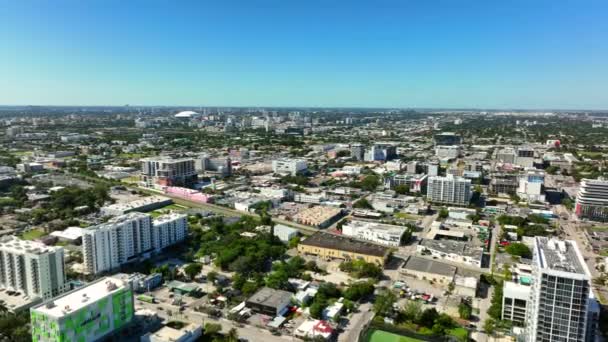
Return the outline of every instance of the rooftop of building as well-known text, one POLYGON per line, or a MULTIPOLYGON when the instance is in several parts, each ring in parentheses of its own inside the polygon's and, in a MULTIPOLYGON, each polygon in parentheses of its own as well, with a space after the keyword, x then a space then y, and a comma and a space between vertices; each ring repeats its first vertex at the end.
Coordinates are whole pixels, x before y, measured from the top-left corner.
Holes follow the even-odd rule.
POLYGON ((189 336, 196 330, 202 327, 193 323, 188 323, 190 324, 185 325, 179 329, 177 329, 167 326, 165 326, 150 335, 156 341, 178 341, 185 340, 184 337, 189 336))
POLYGON ((34 254, 38 255, 46 253, 52 253, 58 250, 62 249, 62 247, 56 247, 48 246, 41 242, 35 241, 23 240, 15 236, 10 235, 8 236, 4 236, 0 238, 0 250, 8 251, 9 252, 19 254, 34 254))
POLYGON ((535 259, 538 266, 542 269, 582 275, 589 279, 590 274, 582 255, 579 250, 577 244, 572 240, 560 240, 556 238, 535 237, 535 253, 539 257, 535 259))
POLYGON ((403 234, 407 228, 403 226, 393 225, 376 222, 369 221, 355 220, 351 220, 347 225, 356 228, 363 228, 376 231, 381 231, 388 234, 403 234))
POLYGON ((124 202, 112 204, 104 207, 105 209, 120 210, 126 210, 138 208, 147 205, 167 201, 171 201, 171 199, 166 197, 160 196, 149 196, 151 197, 146 197, 132 201, 128 202, 124 202))
POLYGON ((277 308, 281 305, 290 300, 293 295, 292 293, 287 291, 274 289, 266 287, 263 287, 247 300, 248 303, 253 303, 277 308))
POLYGON ((452 254, 457 254, 463 256, 478 258, 481 258, 483 252, 482 248, 470 246, 468 242, 464 242, 448 240, 437 240, 423 239, 418 243, 422 246, 430 249, 447 253, 452 254))
POLYGON ((389 249, 385 247, 370 243, 357 240, 339 235, 317 232, 299 243, 304 245, 337 250, 341 250, 354 253, 382 257, 387 256, 389 249))
POLYGON ((410 256, 402 266, 402 270, 403 269, 434 274, 438 274, 444 276, 454 276, 456 272, 457 268, 451 265, 430 260, 414 256, 410 256))
POLYGON ((111 277, 104 277, 85 286, 69 292, 32 308, 31 309, 49 316, 60 318, 75 312, 87 306, 122 290, 128 288, 128 284, 119 279, 111 277))
POLYGON ((168 222, 173 221, 177 219, 184 218, 188 217, 184 214, 177 212, 173 212, 167 214, 161 215, 153 219, 153 224, 162 224, 168 222))

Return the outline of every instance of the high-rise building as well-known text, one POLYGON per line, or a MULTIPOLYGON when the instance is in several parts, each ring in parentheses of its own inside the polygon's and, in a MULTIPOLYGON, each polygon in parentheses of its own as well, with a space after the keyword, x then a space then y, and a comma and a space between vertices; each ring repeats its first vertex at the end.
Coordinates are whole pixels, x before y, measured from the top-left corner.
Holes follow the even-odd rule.
POLYGON ((144 185, 148 187, 161 186, 189 186, 196 182, 197 178, 197 173, 195 169, 195 161, 191 158, 187 158, 175 159, 167 157, 153 157, 140 159, 141 165, 141 180, 144 185))
POLYGON ((175 213, 159 216, 154 219, 152 223, 152 246, 154 250, 158 252, 166 247, 184 240, 187 234, 187 216, 183 214, 175 213))
POLYGON ((444 177, 438 176, 429 177, 427 184, 427 197, 431 202, 443 204, 464 205, 468 204, 472 196, 471 185, 471 180, 460 177, 456 177, 452 175, 448 175, 444 177))
POLYGON ((362 161, 364 160, 365 152, 365 146, 362 144, 356 143, 351 145, 350 149, 351 151, 351 155, 354 159, 358 161, 362 161))
POLYGON ((198 171, 217 174, 224 176, 230 176, 232 173, 232 162, 230 157, 220 157, 212 158, 207 155, 201 155, 195 162, 195 169, 198 171))
POLYGON ((590 293, 590 282, 591 276, 583 257, 574 241, 542 237, 535 237, 533 254, 531 296, 527 307, 526 330, 525 340, 531 342, 544 342, 559 341, 568 342, 593 341, 594 331, 588 331, 589 315, 595 310, 590 303, 593 297, 590 293))
POLYGON ((134 313, 134 305, 132 289, 128 283, 118 278, 106 277, 34 307, 30 311, 33 342, 87 341, 99 341, 125 326, 132 320, 134 313))
POLYGON ((580 219, 587 219, 597 221, 608 221, 608 180, 600 179, 595 180, 589 179, 583 179, 576 199, 575 212, 576 216, 580 219))
POLYGON ((39 242, 22 240, 13 236, 6 236, 0 239, 0 288, 19 292, 31 298, 49 299, 62 293, 68 288, 64 268, 64 252, 62 247, 50 247, 39 242))
POLYGON ((137 212, 132 212, 127 214, 113 218, 106 223, 88 228, 83 231, 82 244, 85 271, 90 274, 94 274, 118 268, 120 265, 137 260, 185 238, 187 227, 187 221, 184 215, 175 214, 157 217, 153 223, 150 215, 137 212))
POLYGON ((530 202, 545 202, 544 185, 544 181, 545 175, 544 171, 540 170, 527 170, 520 177, 519 182, 519 186, 517 190, 517 195, 522 198, 530 202))
POLYGON ((370 147, 370 148, 364 155, 364 161, 384 161, 391 160, 397 157, 397 150, 395 145, 384 143, 377 143, 370 147))

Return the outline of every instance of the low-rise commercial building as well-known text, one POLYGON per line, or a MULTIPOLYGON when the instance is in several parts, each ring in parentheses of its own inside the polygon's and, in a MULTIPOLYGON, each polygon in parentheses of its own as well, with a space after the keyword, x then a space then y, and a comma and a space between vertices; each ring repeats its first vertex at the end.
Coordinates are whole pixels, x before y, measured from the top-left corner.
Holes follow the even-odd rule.
POLYGON ((263 287, 246 301, 246 306, 255 312, 265 314, 271 316, 281 316, 288 310, 293 294, 286 291, 263 287))
POLYGON ((202 335, 202 328, 200 324, 192 323, 185 325, 179 329, 173 328, 174 327, 165 326, 159 330, 153 333, 148 333, 140 338, 140 342, 194 342, 198 340, 202 335))
POLYGON ((370 241, 376 243, 394 247, 400 246, 402 242, 402 238, 407 229, 406 227, 394 225, 384 224, 376 222, 353 220, 342 226, 342 235, 370 241))
POLYGON ((298 236, 298 230, 295 229, 281 224, 278 224, 273 227, 274 236, 278 238, 283 242, 287 243, 288 242, 293 238, 298 236))
POLYGON ((325 206, 312 206, 314 207, 307 208, 297 213, 293 218, 295 222, 303 224, 321 228, 325 228, 329 226, 339 218, 342 214, 342 209, 333 207, 325 206))
POLYGON ((481 268, 483 255, 483 249, 479 247, 474 247, 465 242, 446 240, 438 240, 422 239, 417 246, 417 253, 424 255, 431 255, 440 259, 445 259, 450 261, 462 263, 481 268))
POLYGON ((300 254, 313 255, 329 259, 356 260, 362 260, 380 265, 384 265, 389 253, 389 249, 385 247, 370 243, 357 240, 343 236, 325 233, 321 232, 317 232, 299 243, 297 248, 300 254))
POLYGON ((158 196, 151 196, 140 199, 133 201, 122 203, 117 203, 101 207, 100 211, 102 215, 110 216, 114 216, 123 215, 127 213, 135 211, 142 212, 146 212, 154 210, 169 205, 173 203, 172 199, 166 197, 158 196))
POLYGON ((410 255, 406 261, 399 270, 400 274, 406 276, 413 277, 424 280, 434 281, 443 284, 448 284, 453 281, 457 268, 454 266, 410 255))

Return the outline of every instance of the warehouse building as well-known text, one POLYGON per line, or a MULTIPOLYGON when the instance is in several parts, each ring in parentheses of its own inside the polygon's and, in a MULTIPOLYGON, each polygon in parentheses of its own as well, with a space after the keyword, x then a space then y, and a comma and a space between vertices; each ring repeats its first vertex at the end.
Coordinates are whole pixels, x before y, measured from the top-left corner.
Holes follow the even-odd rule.
POLYGON ((332 259, 355 260, 365 260, 366 262, 375 263, 383 266, 388 257, 389 248, 374 244, 353 239, 338 235, 317 232, 298 244, 298 251, 300 254, 315 255, 323 258, 332 259))

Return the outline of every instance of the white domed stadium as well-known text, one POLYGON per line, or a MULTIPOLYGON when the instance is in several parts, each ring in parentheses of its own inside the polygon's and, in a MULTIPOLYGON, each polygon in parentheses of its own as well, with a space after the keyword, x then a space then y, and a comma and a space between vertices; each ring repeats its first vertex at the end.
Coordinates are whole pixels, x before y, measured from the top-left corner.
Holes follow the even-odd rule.
POLYGON ((173 117, 178 118, 190 118, 201 115, 199 113, 192 111, 183 111, 178 113, 173 117))

